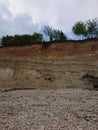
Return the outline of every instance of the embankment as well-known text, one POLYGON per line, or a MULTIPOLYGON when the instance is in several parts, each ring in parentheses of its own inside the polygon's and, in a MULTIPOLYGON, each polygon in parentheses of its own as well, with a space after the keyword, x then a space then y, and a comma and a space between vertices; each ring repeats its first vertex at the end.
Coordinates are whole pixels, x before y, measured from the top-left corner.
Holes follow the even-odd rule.
POLYGON ((87 73, 96 76, 98 76, 98 40, 86 40, 88 41, 76 42, 71 42, 73 41, 62 43, 53 43, 46 46, 39 44, 32 45, 21 47, 0 48, 0 90, 10 89, 17 88, 15 89, 24 88, 30 88, 34 89, 38 88, 42 89, 45 88, 49 89, 52 88, 56 89, 59 88, 74 87, 74 88, 83 86, 84 83, 81 79, 83 75, 87 73))

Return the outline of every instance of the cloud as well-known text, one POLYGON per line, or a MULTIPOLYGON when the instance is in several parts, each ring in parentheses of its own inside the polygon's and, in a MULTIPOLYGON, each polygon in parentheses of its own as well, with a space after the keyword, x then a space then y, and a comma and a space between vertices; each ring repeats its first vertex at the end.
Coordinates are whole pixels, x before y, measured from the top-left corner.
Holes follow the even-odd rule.
POLYGON ((10 21, 10 25, 12 29, 11 32, 13 33, 17 33, 22 34, 31 33, 31 34, 39 30, 39 26, 36 22, 35 25, 32 20, 32 17, 30 15, 23 13, 25 14, 20 14, 12 19, 10 21))
POLYGON ((32 18, 32 16, 26 13, 19 14, 15 16, 13 16, 13 15, 9 9, 7 8, 6 4, 5 4, 0 1, 0 36, 7 35, 22 34, 32 34, 37 31, 39 31, 39 24, 37 23, 33 23, 32 18))
POLYGON ((4 18, 11 17, 11 13, 7 7, 6 5, 7 4, 9 5, 9 2, 8 2, 5 4, 3 1, 0 1, 0 17, 4 18))
MULTIPOLYGON (((1 24, 5 26, 6 26, 6 31, 4 31, 8 33, 10 31, 10 33, 26 33, 24 32, 30 33, 34 31, 38 30, 40 24, 45 25, 52 25, 54 28, 61 29, 65 32, 71 32, 71 29, 74 23, 80 20, 85 20, 92 19, 98 16, 97 14, 98 10, 97 6, 98 4, 98 0, 58 0, 28 0, 5 0, 6 2, 3 2, 2 9, 3 11, 1 12, 4 12, 2 18, 0 13, 0 25, 1 24), (5 17, 7 14, 7 19, 4 19, 4 14, 6 14, 5 17), (10 27, 10 30, 8 32, 7 28, 9 29, 10 27), (1 23, 2 20, 4 23, 1 23), (6 7, 3 6, 6 5, 6 7), (5 23, 6 23, 6 25, 4 25, 5 23), (33 23, 32 21, 33 18, 33 23), (7 4, 5 3, 7 2, 7 4), (10 18, 11 17, 13 18, 10 18), (36 24, 37 23, 39 24, 36 24)), ((4 1, 4 0, 0 0, 0 1, 4 1)), ((1 2, 0 4, 1 6, 1 2)), ((4 26, 3 28, 5 28, 4 26)))
POLYGON ((17 0, 17 3, 16 0, 11 0, 13 1, 13 5, 16 6, 17 10, 17 13, 22 12, 27 12, 31 14, 34 20, 34 22, 42 22, 51 25, 55 27, 61 28, 66 31, 70 29, 70 26, 74 23, 79 20, 84 20, 92 18, 97 17, 98 7, 97 9, 98 1, 98 0, 65 0, 33 0, 29 0, 29 3, 28 0, 17 0))

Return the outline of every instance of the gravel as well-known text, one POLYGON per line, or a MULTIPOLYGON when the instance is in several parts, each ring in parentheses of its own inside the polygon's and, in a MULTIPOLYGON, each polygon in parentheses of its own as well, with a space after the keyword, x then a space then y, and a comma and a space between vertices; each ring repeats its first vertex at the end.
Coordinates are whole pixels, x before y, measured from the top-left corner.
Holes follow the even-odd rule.
POLYGON ((16 90, 5 92, 0 92, 0 130, 98 130, 98 91, 88 90, 79 89, 75 88, 65 88, 67 89, 47 90, 16 90))

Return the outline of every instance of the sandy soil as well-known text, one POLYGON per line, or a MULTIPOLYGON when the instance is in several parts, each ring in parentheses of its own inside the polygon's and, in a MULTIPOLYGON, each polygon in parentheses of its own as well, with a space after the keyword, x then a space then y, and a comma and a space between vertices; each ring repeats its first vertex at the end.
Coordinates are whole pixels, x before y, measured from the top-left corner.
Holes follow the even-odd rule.
POLYGON ((98 91, 90 90, 77 89, 69 88, 71 89, 65 88, 67 89, 47 90, 19 90, 4 92, 0 92, 0 130, 98 130, 98 91))
POLYGON ((91 41, 87 41, 74 43, 75 42, 64 43, 52 44, 45 49, 40 45, 35 45, 20 47, 0 48, 0 130, 98 130, 98 91, 82 89, 82 85, 81 78, 85 73, 89 73, 93 75, 98 77, 98 40, 91 41), (22 90, 7 91, 5 93, 4 90, 12 90, 17 88, 22 90), (23 90, 28 87, 32 90, 23 90), (35 90, 31 89, 35 88, 35 90))

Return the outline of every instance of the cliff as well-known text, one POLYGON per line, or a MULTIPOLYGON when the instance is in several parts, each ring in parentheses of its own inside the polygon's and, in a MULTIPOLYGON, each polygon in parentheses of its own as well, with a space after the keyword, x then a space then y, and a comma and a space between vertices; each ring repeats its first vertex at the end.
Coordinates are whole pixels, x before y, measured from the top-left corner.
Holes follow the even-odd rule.
POLYGON ((51 43, 46 45, 38 44, 20 47, 0 48, 0 90, 5 89, 10 89, 17 88, 15 89, 22 88, 38 88, 42 89, 45 88, 49 89, 52 88, 56 89, 58 88, 75 87, 73 88, 85 86, 83 81, 80 79, 84 76, 82 75, 88 74, 93 75, 97 77, 98 75, 98 40, 88 40, 84 41, 80 41, 76 42, 71 41, 67 41, 64 43, 51 43))

